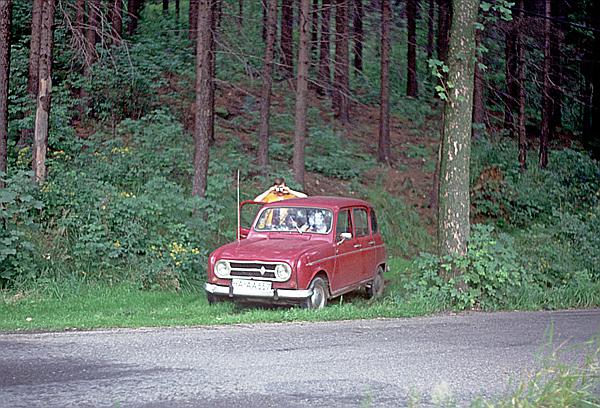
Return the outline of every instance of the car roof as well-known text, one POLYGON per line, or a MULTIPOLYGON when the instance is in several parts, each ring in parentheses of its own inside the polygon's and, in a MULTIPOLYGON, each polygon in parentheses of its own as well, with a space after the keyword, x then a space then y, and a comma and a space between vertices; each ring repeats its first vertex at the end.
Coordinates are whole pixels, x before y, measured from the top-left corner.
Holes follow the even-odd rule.
POLYGON ((296 198, 273 202, 266 204, 265 207, 293 206, 312 207, 323 207, 335 209, 352 206, 358 206, 373 207, 367 201, 359 199, 353 198, 330 196, 311 196, 304 198, 296 198))

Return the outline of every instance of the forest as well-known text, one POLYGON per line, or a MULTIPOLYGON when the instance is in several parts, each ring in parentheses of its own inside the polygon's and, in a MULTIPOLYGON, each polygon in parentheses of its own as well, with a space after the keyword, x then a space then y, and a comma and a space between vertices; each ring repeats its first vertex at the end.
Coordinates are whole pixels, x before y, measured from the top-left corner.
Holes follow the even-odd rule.
POLYGON ((0 0, 0 301, 8 312, 31 299, 58 298, 96 288, 196 296, 201 303, 208 254, 220 245, 236 239, 236 182, 239 170, 242 199, 250 199, 267 188, 275 177, 284 177, 292 188, 314 195, 363 197, 377 209, 391 264, 385 296, 374 305, 363 299, 349 299, 352 316, 391 316, 447 310, 548 309, 600 306, 600 100, 598 96, 600 60, 600 2, 589 0, 49 0, 0 0))

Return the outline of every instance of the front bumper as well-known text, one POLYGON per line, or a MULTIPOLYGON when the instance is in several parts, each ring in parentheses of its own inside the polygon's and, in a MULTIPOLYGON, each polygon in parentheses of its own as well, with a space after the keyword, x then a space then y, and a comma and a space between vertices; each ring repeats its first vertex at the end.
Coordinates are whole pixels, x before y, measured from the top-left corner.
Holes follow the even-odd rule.
POLYGON ((205 291, 208 293, 219 296, 224 296, 232 298, 240 297, 243 298, 271 299, 275 301, 282 300, 301 300, 309 298, 312 294, 312 289, 303 290, 285 289, 272 289, 267 292, 248 289, 241 290, 235 289, 231 286, 216 285, 209 283, 205 283, 205 291))

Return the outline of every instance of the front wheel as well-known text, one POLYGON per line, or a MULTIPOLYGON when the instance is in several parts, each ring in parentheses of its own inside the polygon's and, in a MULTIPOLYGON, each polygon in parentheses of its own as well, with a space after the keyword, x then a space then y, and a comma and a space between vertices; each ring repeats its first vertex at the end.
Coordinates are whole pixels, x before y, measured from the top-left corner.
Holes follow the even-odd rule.
POLYGON ((375 299, 380 297, 383 295, 384 287, 384 275, 383 277, 384 271, 380 265, 377 270, 373 279, 367 288, 367 297, 370 299, 375 299))
POLYGON ((321 309, 325 307, 327 303, 328 292, 326 280, 321 277, 314 278, 309 287, 313 291, 311 296, 305 300, 304 306, 309 309, 321 309))

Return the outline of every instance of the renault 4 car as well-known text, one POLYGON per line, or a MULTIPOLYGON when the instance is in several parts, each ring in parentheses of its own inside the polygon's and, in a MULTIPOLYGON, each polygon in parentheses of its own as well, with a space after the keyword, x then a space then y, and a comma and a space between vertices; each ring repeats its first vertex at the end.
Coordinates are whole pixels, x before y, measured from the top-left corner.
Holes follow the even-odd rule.
POLYGON ((217 249, 210 255, 208 263, 208 277, 205 288, 209 303, 227 299, 237 301, 252 301, 274 304, 299 304, 312 309, 324 308, 330 299, 352 291, 365 290, 369 298, 380 296, 384 289, 384 272, 386 268, 386 250, 378 225, 374 207, 364 200, 336 197, 315 197, 292 199, 267 204, 244 202, 241 207, 249 203, 262 205, 249 229, 238 227, 238 239, 217 249))

